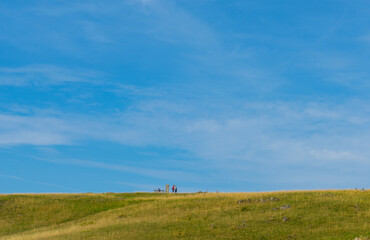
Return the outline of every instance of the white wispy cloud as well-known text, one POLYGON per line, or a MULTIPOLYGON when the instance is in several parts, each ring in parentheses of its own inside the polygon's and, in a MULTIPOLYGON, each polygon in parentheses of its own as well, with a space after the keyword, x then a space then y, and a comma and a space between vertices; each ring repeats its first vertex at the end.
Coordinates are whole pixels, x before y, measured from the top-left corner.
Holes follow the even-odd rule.
MULTIPOLYGON (((149 12, 145 17, 151 27, 147 31, 148 35, 158 40, 174 46, 181 46, 189 49, 184 55, 185 66, 191 67, 192 71, 202 73, 205 75, 193 81, 194 88, 201 88, 203 92, 211 91, 230 92, 234 92, 242 89, 257 92, 269 92, 284 83, 284 79, 278 75, 276 70, 271 66, 255 64, 256 59, 260 58, 259 53, 251 50, 251 47, 240 44, 227 44, 224 36, 230 34, 230 32, 221 32, 217 29, 210 27, 213 25, 205 21, 199 16, 192 14, 179 4, 174 1, 151 1, 150 4, 145 5, 145 10, 149 12), (215 85, 210 90, 209 86, 210 82, 215 85)), ((257 40, 262 36, 256 36, 257 40)))
POLYGON ((4 174, 0 173, 0 177, 11 179, 18 180, 23 180, 23 178, 17 176, 4 174))
POLYGON ((323 51, 315 50, 310 50, 309 52, 305 51, 299 54, 296 62, 292 63, 295 67, 304 71, 304 73, 310 73, 316 82, 331 83, 333 87, 336 85, 343 86, 352 90, 361 91, 369 88, 369 81, 370 75, 366 65, 366 56, 359 52, 357 53, 346 53, 335 51, 321 50, 323 51))
POLYGON ((83 82, 92 84, 101 82, 102 74, 95 71, 78 69, 73 70, 68 68, 61 67, 52 65, 29 65, 31 66, 17 67, 13 68, 7 67, 0 67, 0 86, 22 86, 33 85, 37 86, 54 85, 59 85, 67 83, 72 83, 83 82))
MULTIPOLYGON (((193 14, 173 1, 129 1, 124 3, 118 2, 108 6, 95 2, 78 1, 73 3, 41 4, 22 11, 27 13, 48 14, 74 19, 73 25, 77 24, 77 28, 60 29, 56 27, 43 32, 45 42, 41 42, 33 32, 29 33, 27 44, 18 41, 18 33, 9 33, 9 42, 34 51, 42 43, 43 47, 48 46, 65 54, 87 60, 91 58, 90 53, 102 48, 108 51, 117 52, 117 48, 122 48, 122 55, 127 54, 126 47, 132 43, 127 41, 127 35, 136 34, 149 42, 154 41, 161 41, 174 46, 180 46, 190 48, 186 52, 182 61, 196 71, 203 72, 207 75, 211 74, 218 77, 212 81, 226 91, 233 91, 237 88, 251 88, 255 91, 269 91, 280 84, 273 70, 253 64, 256 54, 249 54, 248 60, 239 58, 241 54, 235 54, 235 46, 229 47, 224 45, 222 37, 225 33, 215 30, 200 17, 193 14), (89 14, 97 14, 107 21, 98 21, 91 19, 89 14), (129 12, 135 11, 136 17, 131 18, 122 13, 120 9, 129 12), (76 39, 84 39, 94 45, 89 45, 76 39), (71 16, 67 14, 77 13, 88 13, 71 16), (128 23, 123 25, 122 22, 128 23)), ((45 78, 52 73, 45 68, 41 70, 34 66, 16 69, 4 69, 7 73, 0 78, 3 84, 16 84, 21 85, 32 82, 21 78, 45 78), (11 80, 8 72, 13 72, 11 80), (21 77, 16 75, 16 70, 21 77)), ((94 78, 94 76, 82 76, 76 73, 66 72, 72 70, 64 69, 49 65, 57 74, 49 77, 55 80, 47 80, 54 83, 80 80, 84 78, 94 78)), ((197 81, 199 85, 208 85, 209 78, 200 77, 197 81)), ((249 51, 249 47, 237 46, 237 53, 249 51)), ((87 72, 77 68, 77 72, 87 72)), ((42 21, 41 18, 34 21, 42 21)))
MULTIPOLYGON (((28 154, 20 153, 10 149, 0 149, 0 151, 5 152, 8 154, 16 155, 23 158, 52 163, 56 164, 77 166, 87 168, 92 168, 111 171, 133 174, 155 178, 160 179, 174 179, 183 180, 192 179, 192 181, 201 181, 202 177, 190 172, 175 170, 170 170, 155 168, 150 168, 129 166, 121 164, 115 164, 109 163, 105 158, 104 162, 76 159, 60 159, 55 157, 41 157, 28 154)), ((2 175, 5 177, 11 178, 19 180, 25 180, 16 176, 2 175)), ((126 159, 122 159, 123 162, 126 159)))
POLYGON ((186 44, 198 47, 203 47, 207 52, 210 48, 215 49, 219 44, 214 32, 202 21, 180 7, 174 1, 145 1, 146 5, 146 9, 150 11, 151 15, 149 17, 152 28, 153 28, 150 33, 162 41, 175 44, 186 44))
MULTIPOLYGON (((9 86, 33 88, 37 87, 54 86, 64 86, 63 87, 81 84, 98 87, 100 91, 108 93, 114 93, 119 97, 137 96, 140 97, 159 97, 165 94, 169 90, 165 88, 144 87, 126 83, 121 79, 115 79, 107 74, 93 70, 70 68, 52 65, 39 64, 41 65, 33 65, 18 67, 0 67, 0 86, 9 86)), ((45 111, 45 109, 37 109, 31 106, 20 106, 15 103, 11 104, 0 104, 0 106, 19 113, 29 113, 33 111, 45 111)), ((69 97, 67 101, 74 102, 81 102, 85 99, 94 97, 95 88, 93 91, 88 89, 84 92, 79 89, 73 96, 69 97)))
POLYGON ((165 94, 167 90, 164 88, 161 89, 152 87, 141 87, 134 85, 130 84, 117 83, 113 84, 112 83, 112 88, 106 90, 116 93, 120 95, 128 95, 142 96, 153 97, 157 97, 161 96, 165 94))
POLYGON ((46 186, 50 188, 55 189, 66 191, 72 191, 76 192, 77 190, 75 189, 59 185, 50 183, 50 182, 39 181, 35 180, 31 180, 20 177, 17 176, 0 173, 0 177, 3 178, 29 183, 39 185, 46 186))
POLYGON ((14 115, 0 114, 0 144, 5 145, 16 145, 21 144, 42 145, 67 144, 73 140, 69 136, 72 130, 70 126, 61 120, 54 117, 21 116, 14 115))
POLYGON ((75 1, 73 2, 47 2, 43 4, 39 4, 31 7, 24 8, 23 10, 27 12, 31 12, 39 14, 53 16, 58 16, 56 17, 80 13, 99 14, 103 14, 110 13, 117 9, 117 4, 119 4, 119 1, 115 1, 115 4, 107 4, 94 1, 75 1))
POLYGON ((370 34, 366 34, 361 36, 360 36, 357 38, 355 39, 358 41, 360 41, 367 44, 370 43, 370 34))
MULTIPOLYGON (((164 102, 156 102, 154 110, 152 103, 148 102, 149 106, 130 110, 122 114, 106 116, 63 115, 45 116, 26 116, 0 115, 0 144, 5 145, 71 145, 86 141, 109 141, 134 146, 158 146, 178 148, 188 151, 203 159, 223 163, 230 161, 240 164, 247 162, 259 162, 278 161, 287 162, 324 161, 331 162, 336 160, 360 162, 365 163, 370 153, 365 145, 359 143, 368 141, 367 131, 362 130, 369 125, 369 112, 365 110, 368 104, 361 102, 354 102, 343 105, 334 104, 330 105, 317 102, 302 105, 282 102, 277 103, 269 102, 246 103, 240 111, 229 113, 222 111, 218 114, 211 109, 204 112, 203 106, 187 106, 187 111, 178 111, 182 106, 164 102), (163 108, 159 108, 158 104, 164 104, 163 108)), ((106 165, 102 164, 95 165, 100 168, 129 170, 118 166, 106 165)), ((79 162, 79 164, 93 165, 96 163, 79 162)))

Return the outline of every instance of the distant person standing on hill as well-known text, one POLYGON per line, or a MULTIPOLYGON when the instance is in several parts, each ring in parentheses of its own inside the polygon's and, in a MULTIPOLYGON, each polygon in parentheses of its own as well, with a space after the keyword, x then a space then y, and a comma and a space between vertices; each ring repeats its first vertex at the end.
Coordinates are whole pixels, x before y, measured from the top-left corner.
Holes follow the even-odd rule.
POLYGON ((172 189, 172 193, 174 193, 175 189, 175 185, 173 185, 172 189))
POLYGON ((175 186, 175 193, 177 193, 177 186, 175 186))

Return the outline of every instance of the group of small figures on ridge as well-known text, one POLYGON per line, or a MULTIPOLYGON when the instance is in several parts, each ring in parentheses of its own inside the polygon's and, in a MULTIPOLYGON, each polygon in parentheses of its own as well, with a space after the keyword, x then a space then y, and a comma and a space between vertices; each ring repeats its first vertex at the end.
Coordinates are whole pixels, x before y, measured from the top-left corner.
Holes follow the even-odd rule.
MULTIPOLYGON (((163 192, 164 192, 168 193, 169 191, 169 186, 167 183, 166 188, 166 190, 165 191, 160 189, 158 186, 158 189, 154 190, 154 192, 160 192, 158 193, 163 192)), ((175 185, 173 185, 171 189, 172 191, 172 193, 177 193, 177 186, 175 185)))

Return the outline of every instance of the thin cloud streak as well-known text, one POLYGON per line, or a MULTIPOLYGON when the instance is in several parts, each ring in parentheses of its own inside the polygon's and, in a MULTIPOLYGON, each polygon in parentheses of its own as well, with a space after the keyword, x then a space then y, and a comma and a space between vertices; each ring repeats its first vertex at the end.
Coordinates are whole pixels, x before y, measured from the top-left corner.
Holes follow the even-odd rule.
POLYGON ((73 70, 62 67, 59 67, 51 65, 29 65, 31 66, 19 67, 14 68, 4 67, 0 68, 0 86, 27 86, 32 85, 36 86, 57 85, 62 85, 68 83, 82 83, 97 84, 101 82, 102 75, 94 71, 88 70, 73 70))
POLYGON ((19 153, 9 150, 0 149, 1 151, 23 157, 45 162, 53 163, 57 164, 70 165, 91 168, 101 169, 121 172, 139 175, 151 177, 159 179, 184 179, 200 180, 201 178, 195 174, 182 171, 170 170, 163 170, 144 168, 134 167, 117 164, 112 164, 105 162, 90 161, 86 160, 74 159, 52 159, 19 153))
POLYGON ((24 182, 34 184, 50 187, 61 190, 68 191, 72 191, 77 192, 77 190, 75 189, 63 186, 50 183, 41 181, 37 181, 26 179, 16 176, 9 175, 0 173, 0 177, 10 179, 24 182))

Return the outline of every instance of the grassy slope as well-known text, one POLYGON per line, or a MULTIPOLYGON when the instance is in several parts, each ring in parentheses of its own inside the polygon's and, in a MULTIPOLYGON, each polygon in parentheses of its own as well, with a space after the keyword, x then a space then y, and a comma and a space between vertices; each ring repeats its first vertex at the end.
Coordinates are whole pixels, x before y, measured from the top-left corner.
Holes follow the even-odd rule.
POLYGON ((357 237, 370 237, 370 191, 311 191, 307 192, 240 193, 176 194, 157 194, 141 193, 131 194, 127 193, 121 194, 108 193, 104 194, 60 194, 0 195, 0 239, 104 239, 262 239, 353 239, 357 237), (268 199, 272 197, 279 198, 281 201, 257 201, 261 198, 268 199), (236 203, 242 199, 251 199, 251 202, 236 203), (280 207, 287 204, 292 208, 280 209, 280 207), (282 220, 286 217, 287 221, 282 220))

